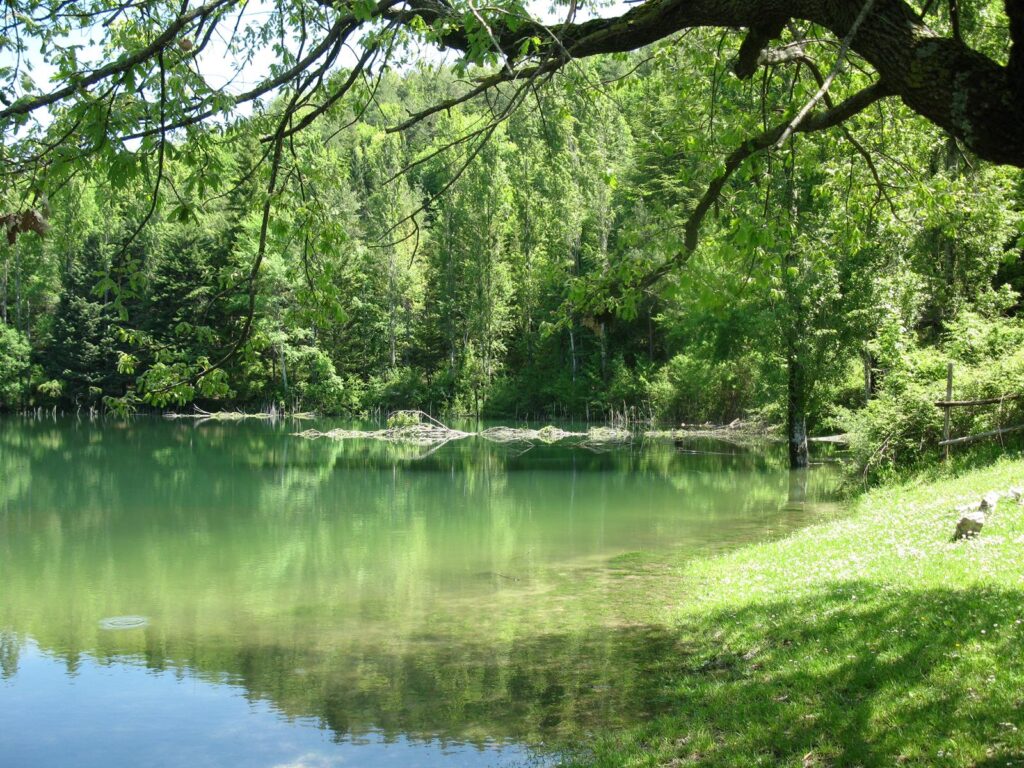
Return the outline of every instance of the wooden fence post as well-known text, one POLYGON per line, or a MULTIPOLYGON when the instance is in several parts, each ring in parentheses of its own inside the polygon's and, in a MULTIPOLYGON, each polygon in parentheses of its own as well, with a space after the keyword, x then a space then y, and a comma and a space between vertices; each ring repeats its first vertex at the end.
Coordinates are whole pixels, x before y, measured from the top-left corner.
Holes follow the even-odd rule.
MULTIPOLYGON (((948 442, 950 438, 950 420, 951 406, 947 404, 944 409, 944 420, 943 439, 946 443, 944 446, 944 460, 948 461, 950 448, 948 442)), ((948 362, 947 367, 946 400, 948 404, 952 399, 953 373, 953 362, 948 362)))

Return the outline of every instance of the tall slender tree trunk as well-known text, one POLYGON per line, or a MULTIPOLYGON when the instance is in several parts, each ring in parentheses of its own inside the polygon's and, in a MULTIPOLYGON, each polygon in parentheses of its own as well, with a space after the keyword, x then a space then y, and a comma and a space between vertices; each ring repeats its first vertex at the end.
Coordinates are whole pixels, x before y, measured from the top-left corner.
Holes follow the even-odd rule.
POLYGON ((15 328, 20 331, 23 330, 22 325, 22 307, 21 284, 21 277, 20 260, 17 249, 15 251, 14 275, 15 289, 15 328))
POLYGON ((806 419, 806 380, 803 366, 798 357, 794 343, 790 343, 787 356, 788 381, 787 394, 787 429, 790 467, 794 469, 808 467, 808 449, 806 419))
POLYGON ((286 362, 283 344, 279 344, 278 347, 280 361, 281 375, 284 395, 287 399, 288 393, 288 382, 286 366, 286 362))
POLYGON ((570 324, 569 331, 572 381, 575 383, 577 370, 577 356, 574 329, 570 324))
POLYGON ((388 273, 388 335, 390 367, 394 368, 396 364, 396 324, 395 319, 399 309, 398 304, 395 273, 396 269, 396 260, 394 251, 389 248, 388 273))
MULTIPOLYGON (((799 351, 799 346, 806 334, 806 312, 791 270, 799 264, 792 240, 782 259, 782 277, 786 295, 788 321, 784 332, 787 355, 787 432, 790 469, 801 469, 808 466, 808 450, 806 420, 807 390, 806 372, 799 351)), ((795 223, 799 228, 800 218, 800 203, 795 176, 796 167, 795 144, 790 140, 789 162, 785 167, 786 189, 791 227, 795 223)))
POLYGON ((875 363, 874 358, 870 351, 864 349, 861 355, 863 364, 864 376, 864 393, 865 405, 869 402, 876 390, 876 380, 874 374, 874 367, 875 363))
POLYGON ((651 313, 651 308, 648 308, 647 318, 648 356, 649 361, 653 363, 654 359, 654 330, 653 319, 651 313))
POLYGON ((5 258, 3 265, 3 271, 0 275, 0 321, 6 323, 8 319, 8 299, 7 295, 8 291, 8 264, 5 258))

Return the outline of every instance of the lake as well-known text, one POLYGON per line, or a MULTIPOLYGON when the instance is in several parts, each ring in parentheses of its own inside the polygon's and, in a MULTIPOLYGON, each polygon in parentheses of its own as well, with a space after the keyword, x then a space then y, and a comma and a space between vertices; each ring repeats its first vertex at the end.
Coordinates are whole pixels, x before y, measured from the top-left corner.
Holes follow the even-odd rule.
POLYGON ((550 749, 657 714, 663 685, 657 660, 680 650, 666 618, 686 597, 673 581, 689 558, 775 537, 836 512, 833 467, 789 473, 781 449, 750 450, 710 441, 650 443, 600 451, 564 446, 503 446, 472 437, 433 449, 371 441, 302 440, 289 434, 309 424, 169 423, 150 417, 129 421, 27 420, 0 420, 0 766, 6 768, 145 766, 312 768, 335 766, 506 766, 550 763, 550 749))

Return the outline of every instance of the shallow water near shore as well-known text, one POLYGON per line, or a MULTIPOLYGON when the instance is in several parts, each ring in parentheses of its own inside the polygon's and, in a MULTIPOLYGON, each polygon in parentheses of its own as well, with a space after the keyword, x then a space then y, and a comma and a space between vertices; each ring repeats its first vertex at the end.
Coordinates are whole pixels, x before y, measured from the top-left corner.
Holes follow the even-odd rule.
POLYGON ((507 446, 472 438, 431 448, 367 441, 300 440, 288 423, 193 424, 142 418, 127 422, 0 420, 0 765, 7 766, 400 766, 492 766, 550 762, 552 750, 602 730, 634 723, 659 711, 659 660, 680 644, 661 619, 686 598, 672 579, 682 560, 782 535, 837 511, 832 467, 794 474, 785 469, 782 450, 740 448, 717 442, 646 443, 600 451, 557 445, 507 446))

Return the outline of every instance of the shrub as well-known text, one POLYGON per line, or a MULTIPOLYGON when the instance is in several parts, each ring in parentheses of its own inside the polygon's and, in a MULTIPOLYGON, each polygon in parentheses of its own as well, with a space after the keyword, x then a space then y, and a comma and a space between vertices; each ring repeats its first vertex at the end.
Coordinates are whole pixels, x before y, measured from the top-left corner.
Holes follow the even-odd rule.
MULTIPOLYGON (((912 350, 883 376, 877 395, 866 407, 858 411, 847 410, 842 421, 851 438, 852 465, 862 477, 873 479, 904 469, 912 469, 937 456, 943 432, 943 411, 934 404, 945 397, 947 363, 954 363, 954 400, 982 399, 1024 393, 1024 324, 1015 319, 986 319, 971 313, 965 313, 949 326, 940 347, 912 350)), ((951 410, 951 436, 964 436, 1024 423, 1024 402, 1024 398, 990 406, 956 408, 951 410)))
POLYGON ((650 390, 656 411, 663 420, 697 423, 706 422, 726 422, 743 415, 752 408, 762 403, 755 402, 755 394, 763 388, 758 385, 760 378, 755 365, 746 357, 733 361, 717 362, 681 353, 672 358, 662 369, 659 376, 653 383, 650 390))
MULTIPOLYGON (((398 366, 370 378, 363 389, 361 400, 363 411, 379 407, 385 410, 392 410, 406 408, 428 408, 431 395, 426 389, 419 369, 407 366, 398 366)), ((443 395, 436 401, 442 404, 445 400, 443 395)))
POLYGON ((387 428, 392 429, 398 429, 415 426, 419 425, 421 420, 419 413, 412 411, 397 411, 388 416, 387 422, 387 428))
POLYGON ((24 335, 4 323, 0 323, 0 410, 16 408, 22 401, 25 391, 29 363, 30 347, 24 335))
POLYGON ((318 348, 310 346, 304 346, 289 352, 293 378, 292 385, 294 392, 303 408, 330 414, 338 414, 355 410, 358 406, 358 402, 352 402, 344 380, 338 375, 333 363, 326 353, 318 348))

